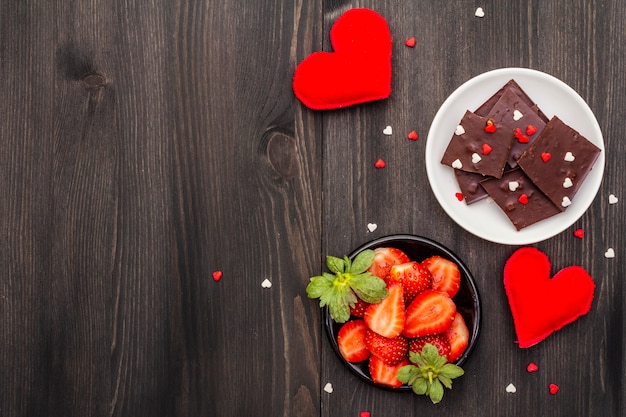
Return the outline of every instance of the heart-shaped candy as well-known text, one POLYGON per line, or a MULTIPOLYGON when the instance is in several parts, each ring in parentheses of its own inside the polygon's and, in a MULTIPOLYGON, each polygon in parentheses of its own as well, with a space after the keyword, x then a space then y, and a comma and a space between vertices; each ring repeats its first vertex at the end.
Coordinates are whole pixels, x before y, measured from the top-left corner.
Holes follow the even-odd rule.
POLYGON ((355 8, 347 11, 338 18, 330 31, 330 39, 334 52, 314 52, 302 61, 296 68, 293 81, 293 89, 296 96, 307 107, 318 110, 339 108, 389 97, 391 90, 391 69, 392 41, 389 27, 385 19, 375 11, 364 8, 355 8))
POLYGON ((595 285, 590 275, 581 266, 569 266, 559 271, 554 277, 550 278, 550 262, 548 256, 534 247, 523 247, 513 253, 506 263, 504 269, 504 285, 513 318, 515 329, 520 347, 525 348, 530 347, 540 342, 554 332, 571 323, 581 316, 589 312, 594 295, 595 285))

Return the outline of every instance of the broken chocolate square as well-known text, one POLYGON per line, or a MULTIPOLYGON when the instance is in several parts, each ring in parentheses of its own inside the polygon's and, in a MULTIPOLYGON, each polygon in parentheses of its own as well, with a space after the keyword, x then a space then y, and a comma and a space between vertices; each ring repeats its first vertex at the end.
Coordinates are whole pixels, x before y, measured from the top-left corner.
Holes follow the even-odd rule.
POLYGON ((483 188, 480 183, 487 178, 492 178, 490 177, 486 177, 480 174, 466 172, 458 169, 454 169, 455 177, 466 203, 469 204, 479 201, 487 197, 487 193, 483 188))
POLYGON ((450 141, 440 163, 465 171, 477 173, 487 176, 501 177, 507 160, 514 136, 512 128, 496 123, 467 110, 450 141))
POLYGON ((513 224, 518 231, 540 221, 560 213, 559 208, 554 205, 551 200, 544 195, 532 182, 519 167, 511 170, 506 171, 500 179, 490 178, 481 182, 482 186, 493 200, 503 211, 513 224))
POLYGON ((510 127, 515 129, 515 136, 507 162, 511 168, 517 167, 517 161, 526 149, 540 134, 547 123, 536 113, 510 88, 504 91, 500 98, 491 109, 486 117, 492 119, 496 122, 510 127))
POLYGON ((519 85, 515 80, 511 79, 492 96, 477 109, 476 108, 475 113, 481 116, 487 116, 495 104, 507 89, 511 90, 522 99, 525 104, 529 107, 546 123, 549 121, 548 117, 542 112, 538 106, 519 85))
POLYGON ((592 168, 601 151, 601 150, 578 132, 554 116, 545 127, 541 135, 532 143, 518 160, 518 164, 525 173, 542 192, 562 211, 569 206, 583 181, 592 168))

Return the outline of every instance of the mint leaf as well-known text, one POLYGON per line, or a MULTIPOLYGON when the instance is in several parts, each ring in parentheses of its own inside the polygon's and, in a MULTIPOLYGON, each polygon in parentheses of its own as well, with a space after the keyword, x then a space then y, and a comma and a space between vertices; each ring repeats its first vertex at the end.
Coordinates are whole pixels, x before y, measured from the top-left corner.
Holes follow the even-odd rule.
POLYGON ((371 265, 373 261, 375 253, 373 250, 364 250, 357 255, 352 263, 351 268, 350 266, 349 272, 356 274, 360 274, 366 271, 371 265))

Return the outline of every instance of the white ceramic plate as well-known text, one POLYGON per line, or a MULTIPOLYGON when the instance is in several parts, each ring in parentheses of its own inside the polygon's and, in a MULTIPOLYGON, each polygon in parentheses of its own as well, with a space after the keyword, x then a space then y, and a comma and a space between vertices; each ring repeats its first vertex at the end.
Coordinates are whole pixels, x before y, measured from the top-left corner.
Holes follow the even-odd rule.
POLYGON ((535 243, 553 237, 566 229, 579 219, 592 203, 601 185, 605 163, 604 144, 602 133, 594 114, 582 98, 571 88, 563 82, 554 77, 539 71, 522 68, 503 68, 484 73, 473 78, 462 85, 449 96, 442 105, 434 118, 429 131, 425 151, 425 158, 427 173, 433 193, 446 213, 463 228, 475 235, 489 241, 512 245, 521 245, 535 243), (460 191, 454 176, 453 169, 440 163, 443 154, 458 124, 466 110, 474 111, 502 87, 509 79, 514 79, 549 118, 555 115, 580 133, 602 150, 592 169, 578 191, 570 206, 564 212, 517 231, 508 218, 494 202, 487 199, 468 205, 463 201, 458 201, 455 194, 460 191))

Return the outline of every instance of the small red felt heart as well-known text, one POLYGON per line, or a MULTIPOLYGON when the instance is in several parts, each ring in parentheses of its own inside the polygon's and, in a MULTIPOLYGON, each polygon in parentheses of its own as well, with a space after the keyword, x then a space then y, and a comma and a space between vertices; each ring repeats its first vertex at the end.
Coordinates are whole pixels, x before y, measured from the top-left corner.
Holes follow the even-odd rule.
POLYGON ((550 262, 547 255, 535 248, 527 247, 519 249, 511 255, 504 268, 504 286, 509 303, 519 344, 523 348, 530 347, 540 342, 554 332, 589 312, 594 295, 595 285, 590 275, 581 266, 569 266, 559 271, 554 277, 550 279, 550 262))
POLYGON ((386 20, 375 11, 364 8, 355 8, 347 11, 337 19, 330 32, 330 39, 334 52, 314 52, 302 61, 296 68, 293 81, 293 89, 296 96, 307 107, 318 110, 339 108, 389 97, 391 90, 391 65, 392 43, 390 31, 386 20))

